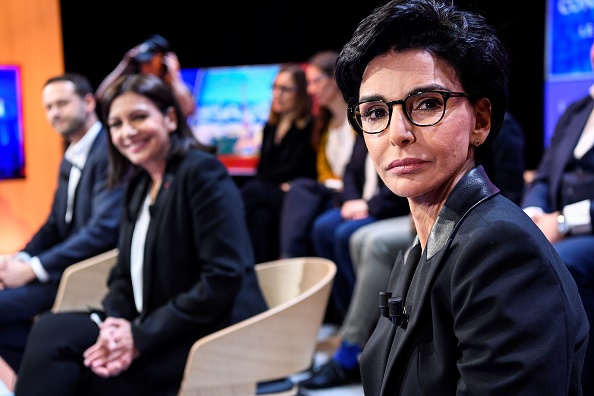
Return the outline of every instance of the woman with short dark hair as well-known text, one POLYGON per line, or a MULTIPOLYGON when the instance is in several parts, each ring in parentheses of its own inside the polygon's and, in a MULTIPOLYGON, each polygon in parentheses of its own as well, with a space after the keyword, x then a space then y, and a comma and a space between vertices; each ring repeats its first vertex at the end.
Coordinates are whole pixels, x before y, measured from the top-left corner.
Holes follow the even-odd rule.
POLYGON ((393 0, 378 8, 360 23, 350 41, 344 46, 337 61, 336 80, 348 104, 350 123, 362 135, 382 181, 397 195, 407 197, 417 234, 407 251, 396 260, 382 304, 382 315, 360 359, 364 395, 580 395, 582 391, 580 383, 589 327, 577 287, 563 261, 540 230, 517 204, 504 197, 476 162, 484 157, 503 122, 508 95, 509 56, 493 28, 479 15, 459 9, 449 0, 393 0))

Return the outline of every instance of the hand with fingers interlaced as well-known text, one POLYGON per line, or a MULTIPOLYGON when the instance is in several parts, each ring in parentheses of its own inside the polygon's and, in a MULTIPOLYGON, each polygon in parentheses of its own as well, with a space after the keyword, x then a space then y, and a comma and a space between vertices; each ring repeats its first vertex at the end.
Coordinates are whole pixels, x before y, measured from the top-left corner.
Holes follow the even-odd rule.
POLYGON ((84 364, 100 377, 106 378, 116 376, 128 369, 132 362, 139 354, 135 347, 131 329, 130 322, 120 318, 108 317, 104 322, 99 325, 100 329, 100 333, 96 343, 87 349, 84 353, 84 364))

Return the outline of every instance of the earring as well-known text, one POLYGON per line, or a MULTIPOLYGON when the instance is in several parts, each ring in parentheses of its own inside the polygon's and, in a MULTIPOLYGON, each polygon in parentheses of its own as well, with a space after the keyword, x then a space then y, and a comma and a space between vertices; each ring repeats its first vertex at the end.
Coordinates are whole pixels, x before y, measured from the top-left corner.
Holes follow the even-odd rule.
POLYGON ((475 139, 475 146, 478 147, 480 146, 480 141, 477 137, 477 139, 475 139))

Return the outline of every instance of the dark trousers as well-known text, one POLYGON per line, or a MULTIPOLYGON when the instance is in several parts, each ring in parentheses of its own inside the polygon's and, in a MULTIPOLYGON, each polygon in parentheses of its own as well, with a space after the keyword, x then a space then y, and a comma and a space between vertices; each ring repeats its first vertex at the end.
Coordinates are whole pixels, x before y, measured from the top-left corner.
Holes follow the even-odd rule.
POLYGON ((578 236, 571 236, 554 244, 554 246, 568 268, 576 283, 590 326, 589 339, 584 362, 582 376, 582 387, 584 395, 594 395, 594 236, 590 234, 578 236))
POLYGON ((358 229, 377 220, 374 216, 369 216, 363 219, 351 220, 347 220, 343 219, 340 212, 340 208, 333 208, 324 212, 315 219, 312 232, 313 243, 315 248, 315 255, 321 257, 327 258, 335 262, 337 270, 331 293, 331 302, 335 310, 339 320, 345 316, 350 303, 354 288, 356 279, 350 254, 349 243, 351 235, 358 229))
POLYGON ((280 251, 281 257, 300 257, 311 256, 315 254, 313 247, 311 234, 314 221, 319 214, 339 204, 340 193, 332 190, 319 183, 318 181, 313 179, 299 178, 293 182, 291 188, 286 194, 281 212, 280 227, 281 244, 280 251))
POLYGON ((256 264, 257 263, 275 260, 280 257, 279 238, 279 232, 280 214, 285 193, 281 190, 280 185, 262 180, 258 179, 252 179, 245 183, 241 189, 244 205, 247 225, 250 235, 256 264))
MULTIPOLYGON (((19 373, 15 389, 15 396, 66 396, 77 395, 84 396, 117 395, 143 396, 154 395, 175 395, 177 391, 164 391, 155 387, 155 381, 150 381, 145 372, 145 364, 142 358, 136 359, 128 369, 116 377, 104 379, 95 375, 83 365, 83 352, 96 341, 99 333, 98 327, 89 317, 89 312, 76 312, 74 313, 44 314, 33 326, 19 373)), ((181 370, 178 381, 178 385, 181 380, 181 370)))
POLYGON ((9 289, 0 291, 0 355, 9 365, 16 372, 18 372, 24 352, 28 336, 35 317, 39 314, 49 310, 53 303, 57 290, 56 284, 49 283, 43 284, 36 281, 21 287, 9 289))

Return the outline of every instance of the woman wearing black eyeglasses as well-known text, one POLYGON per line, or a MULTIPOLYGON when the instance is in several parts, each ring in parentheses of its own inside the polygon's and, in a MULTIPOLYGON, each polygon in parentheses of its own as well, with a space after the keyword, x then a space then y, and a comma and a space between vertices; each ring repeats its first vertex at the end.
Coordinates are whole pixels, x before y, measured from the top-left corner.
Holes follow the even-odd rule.
POLYGON ((574 280, 550 243, 524 212, 493 185, 477 162, 484 157, 502 124, 506 108, 509 56, 493 29, 479 15, 460 10, 448 0, 394 0, 377 9, 360 23, 351 40, 343 48, 337 62, 335 78, 349 106, 349 122, 363 136, 379 175, 394 194, 407 197, 418 236, 396 262, 386 291, 378 299, 383 313, 360 359, 364 395, 565 395, 582 393, 580 380, 589 327, 574 280))

